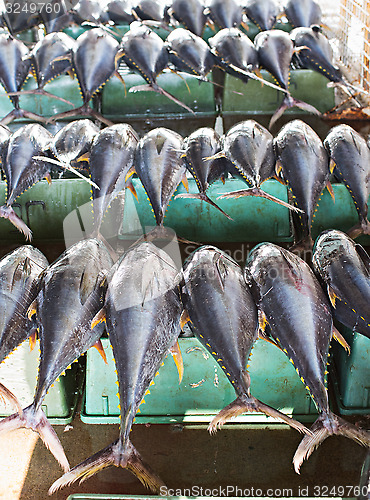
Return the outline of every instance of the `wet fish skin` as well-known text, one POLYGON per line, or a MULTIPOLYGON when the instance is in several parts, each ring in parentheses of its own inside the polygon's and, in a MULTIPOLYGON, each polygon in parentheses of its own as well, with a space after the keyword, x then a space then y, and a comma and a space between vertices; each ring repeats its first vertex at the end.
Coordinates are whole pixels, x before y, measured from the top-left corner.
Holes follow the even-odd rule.
MULTIPOLYGON (((31 65, 31 60, 29 56, 29 51, 27 47, 24 43, 10 35, 4 33, 0 35, 0 82, 4 89, 7 93, 18 92, 25 82, 29 73, 31 65)), ((19 96, 15 95, 9 97, 13 105, 17 109, 19 109, 19 96)))
POLYGON ((52 264, 43 271, 38 294, 34 302, 30 307, 30 314, 36 311, 36 322, 41 351, 38 378, 33 401, 27 408, 23 409, 22 416, 15 414, 5 418, 0 423, 0 434, 20 428, 29 428, 37 432, 65 471, 69 470, 69 465, 62 446, 55 432, 49 423, 42 409, 43 400, 52 384, 77 358, 98 341, 103 332, 102 324, 91 331, 91 320, 101 307, 105 289, 102 285, 102 280, 112 265, 112 261, 107 250, 102 243, 94 239, 80 241, 68 249, 52 264))
POLYGON ((289 22, 294 28, 299 27, 309 27, 312 25, 320 25, 321 19, 322 14, 320 5, 316 1, 312 0, 288 0, 284 3, 283 8, 286 16, 289 22))
POLYGON ((108 17, 113 23, 117 25, 124 24, 129 24, 134 21, 135 17, 133 15, 131 11, 131 2, 128 0, 110 0, 106 6, 106 10, 108 17))
POLYGON ((256 305, 244 279, 242 271, 236 262, 222 251, 212 246, 204 246, 199 248, 189 257, 184 266, 181 290, 181 295, 185 310, 192 324, 191 329, 200 341, 214 357, 223 370, 236 391, 237 399, 225 407, 210 423, 208 430, 212 433, 222 426, 226 421, 233 417, 249 411, 262 412, 275 418, 279 418, 301 432, 308 431, 303 425, 261 402, 252 396, 250 390, 250 378, 247 368, 247 363, 258 334, 258 317, 256 305))
POLYGON ((240 177, 248 184, 249 188, 244 190, 240 190, 223 194, 217 198, 220 199, 238 198, 244 196, 259 196, 284 206, 290 209, 296 210, 296 208, 262 190, 261 185, 265 180, 275 176, 275 166, 276 160, 273 148, 273 137, 268 130, 253 120, 245 120, 233 126, 224 137, 222 143, 222 151, 226 158, 229 172, 240 177))
POLYGON ((84 104, 87 104, 96 93, 110 78, 116 70, 116 66, 115 57, 118 50, 119 44, 116 39, 101 28, 94 28, 85 32, 78 37, 76 41, 75 49, 72 56, 72 62, 80 87, 84 104))
POLYGON ((62 32, 52 32, 40 40, 33 48, 31 54, 33 71, 39 89, 41 89, 49 82, 58 76, 72 69, 70 57, 76 41, 68 35, 62 32), (64 55, 66 59, 54 61, 55 59, 63 57, 64 55))
POLYGON ((154 21, 161 22, 167 19, 167 14, 168 6, 165 1, 159 0, 139 0, 134 6, 132 10, 136 13, 135 17, 141 20, 146 21, 154 21))
POLYGON ((201 0, 174 0, 171 5, 170 9, 170 13, 172 17, 188 30, 200 37, 201 37, 204 31, 207 20, 207 16, 205 12, 205 6, 201 0))
POLYGON ((153 209, 157 225, 163 226, 165 214, 169 203, 178 185, 186 172, 184 161, 181 157, 183 149, 183 138, 177 133, 169 129, 162 127, 152 129, 152 130, 140 139, 137 145, 134 161, 136 171, 141 181, 148 196, 153 209))
POLYGON ((73 165, 71 166, 76 167, 80 157, 84 155, 90 151, 91 145, 95 137, 100 131, 99 127, 95 123, 88 119, 81 119, 70 122, 59 130, 53 137, 51 142, 49 145, 49 149, 53 156, 63 163, 73 165))
POLYGON ((120 191, 124 189, 126 185, 126 175, 133 164, 135 151, 138 140, 135 132, 131 126, 125 123, 120 123, 105 128, 96 135, 92 143, 90 153, 89 168, 91 179, 100 189, 97 189, 92 185, 92 195, 94 219, 94 234, 99 235, 103 218, 110 204, 120 191))
POLYGON ((40 17, 45 29, 46 34, 54 32, 60 32, 71 24, 72 20, 72 16, 70 11, 66 7, 65 3, 58 0, 49 0, 47 4, 51 6, 48 9, 42 8, 39 13, 40 17))
POLYGON ((359 224, 348 231, 349 236, 356 238, 362 232, 365 234, 370 234, 370 224, 367 217, 368 209, 367 203, 370 193, 370 151, 364 138, 350 126, 345 124, 340 124, 330 130, 324 141, 324 145, 328 152, 329 157, 335 164, 334 173, 346 186, 350 193, 355 204, 359 219, 359 224))
POLYGON ((38 161, 33 159, 34 156, 42 155, 44 149, 49 143, 53 135, 42 126, 36 123, 33 123, 22 126, 10 136, 7 147, 3 151, 2 167, 5 174, 7 185, 7 191, 6 204, 10 207, 17 197, 39 180, 40 180, 50 171, 50 165, 46 162, 38 161))
POLYGON ((219 63, 223 69, 232 75, 237 77, 246 82, 249 80, 249 77, 237 71, 238 68, 247 71, 255 71, 258 67, 258 59, 257 52, 253 43, 248 36, 237 28, 225 28, 208 40, 208 42, 219 63))
POLYGON ((240 4, 234 0, 211 0, 208 5, 207 12, 209 17, 216 26, 220 29, 238 27, 242 24, 243 18, 243 13, 242 8, 240 4))
POLYGON ((167 254, 150 243, 144 242, 128 251, 114 266, 108 276, 108 289, 105 301, 104 312, 100 319, 105 318, 116 364, 119 387, 120 407, 120 434, 116 441, 72 469, 53 484, 48 493, 53 493, 58 489, 77 480, 83 480, 102 469, 112 465, 128 469, 135 474, 142 483, 153 491, 158 492, 163 482, 142 460, 130 440, 130 432, 134 418, 139 406, 164 358, 171 346, 175 343, 180 332, 180 318, 182 307, 179 297, 178 286, 179 281, 178 272, 173 262, 167 254))
POLYGON ((254 42, 258 57, 259 65, 269 71, 280 87, 287 92, 282 102, 273 115, 270 121, 269 127, 271 127, 283 113, 287 109, 295 106, 315 114, 320 115, 322 114, 313 106, 305 102, 291 96, 288 89, 289 85, 290 68, 292 59, 294 52, 294 46, 289 34, 284 31, 278 29, 261 32, 256 35, 254 42))
POLYGON ((333 323, 329 302, 313 272, 303 260, 291 252, 271 243, 263 243, 256 246, 248 257, 245 269, 245 275, 259 308, 263 312, 270 334, 294 365, 299 376, 309 392, 319 411, 319 417, 310 429, 312 434, 304 436, 293 458, 294 469, 298 474, 302 463, 328 436, 335 434, 343 435, 365 446, 370 446, 370 433, 359 429, 331 412, 329 405, 326 384, 327 364, 330 342, 333 336, 333 323))
POLYGON ((162 39, 152 30, 148 27, 138 22, 131 23, 130 29, 122 38, 120 45, 120 52, 124 61, 131 69, 140 73, 149 85, 155 85, 157 76, 164 70, 168 63, 168 53, 162 39))
POLYGON ((247 0, 243 5, 245 13, 252 22, 258 27, 260 31, 264 31, 271 30, 275 24, 280 11, 278 4, 273 0, 247 0))
POLYGON ((315 243, 314 252, 312 261, 314 270, 320 278, 330 297, 335 318, 347 327, 370 338, 370 319, 368 306, 370 298, 370 258, 363 247, 357 244, 343 232, 336 230, 327 230, 320 234, 315 243))
POLYGON ((232 218, 227 214, 207 196, 206 191, 211 184, 218 179, 223 178, 227 172, 226 158, 211 158, 220 152, 220 137, 214 129, 206 127, 202 127, 191 134, 184 140, 184 151, 186 167, 191 173, 196 181, 199 193, 181 193, 174 198, 182 198, 199 199, 208 203, 218 210, 228 218, 232 218))
POLYGON ((11 206, 20 195, 38 181, 49 174, 50 170, 50 164, 45 161, 35 160, 34 156, 43 155, 43 151, 50 142, 52 135, 47 129, 36 123, 32 123, 21 127, 10 136, 6 144, 2 149, 2 168, 4 173, 7 186, 6 197, 6 204, 0 207, 0 217, 6 218, 25 235, 26 239, 31 239, 32 233, 28 227, 16 214, 11 206))
POLYGON ((339 68, 336 68, 333 63, 333 52, 329 40, 322 34, 320 26, 315 25, 308 27, 301 27, 293 29, 290 33, 291 38, 296 48, 305 47, 294 54, 294 59, 300 67, 314 70, 322 74, 331 81, 336 83, 343 82, 343 78, 339 68))
POLYGON ((183 28, 175 28, 168 36, 165 44, 169 53, 169 59, 178 71, 184 71, 201 77, 205 79, 215 65, 215 59, 210 50, 209 46, 202 38, 183 28))
POLYGON ((295 236, 295 245, 302 245, 306 248, 312 248, 313 243, 311 235, 311 228, 316 208, 321 195, 329 180, 330 174, 328 156, 321 140, 309 125, 300 120, 293 120, 282 127, 274 141, 274 145, 277 161, 281 167, 284 179, 293 195, 294 204, 304 212, 299 214, 301 230, 301 234, 295 236))
MULTIPOLYGON (((35 298, 38 292, 39 277, 43 270, 48 266, 48 262, 45 256, 37 249, 29 245, 24 245, 9 253, 0 260, 0 306, 1 310, 0 321, 0 363, 4 361, 10 353, 14 351, 29 335, 35 331, 35 323, 27 317, 28 308, 35 298)), ((15 399, 15 404, 17 411, 22 412, 22 408, 17 399, 13 396, 15 399)))

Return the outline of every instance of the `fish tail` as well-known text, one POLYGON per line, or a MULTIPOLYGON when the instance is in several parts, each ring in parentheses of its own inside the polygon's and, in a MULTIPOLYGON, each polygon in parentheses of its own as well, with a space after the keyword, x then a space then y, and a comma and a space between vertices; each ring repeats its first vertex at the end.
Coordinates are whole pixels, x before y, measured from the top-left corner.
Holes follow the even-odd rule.
POLYGON ((27 428, 37 432, 47 448, 48 448, 65 472, 69 470, 69 464, 64 452, 63 448, 56 433, 52 427, 42 409, 35 410, 32 405, 23 410, 22 415, 14 414, 3 419, 0 423, 0 435, 21 428, 27 428))
POLYGON ((262 197, 269 200, 281 205, 293 211, 298 212, 302 212, 304 211, 274 196, 267 193, 257 186, 253 188, 239 190, 234 192, 226 193, 218 197, 218 199, 238 198, 245 196, 253 196, 262 197))
POLYGON ((275 122, 281 117, 285 110, 293 107, 297 107, 308 112, 321 116, 321 113, 313 106, 301 100, 295 98, 290 95, 292 94, 287 94, 284 98, 281 104, 275 112, 272 117, 269 123, 269 130, 275 122))
POLYGON ((247 412, 259 412, 264 413, 269 416, 283 420, 286 423, 300 432, 305 433, 311 433, 304 425, 279 411, 263 403, 252 396, 247 396, 243 394, 227 406, 216 415, 209 425, 208 430, 211 434, 215 433, 219 429, 230 419, 247 412))
POLYGON ((160 478, 145 464, 140 455, 129 441, 124 448, 119 439, 113 443, 74 467, 52 484, 49 490, 49 495, 55 493, 58 489, 71 484, 78 480, 81 483, 98 472, 110 466, 114 465, 118 467, 126 468, 132 472, 142 483, 145 486, 154 492, 158 492, 164 484, 160 478))
POLYGON ((0 206, 0 217, 2 217, 9 220, 18 230, 24 234, 26 240, 31 241, 32 237, 32 232, 29 228, 20 217, 18 217, 12 207, 7 205, 0 206))
POLYGON ((0 382, 0 397, 6 399, 10 402, 11 402, 14 407, 17 411, 20 417, 22 417, 23 411, 21 404, 19 402, 18 398, 6 387, 2 384, 0 382))
POLYGON ((363 234, 370 235, 370 223, 366 217, 365 217, 360 220, 360 222, 348 230, 347 235, 353 239, 357 238, 359 235, 363 234))
POLYGON ((234 220, 225 212, 214 202, 204 193, 181 193, 175 197, 175 199, 179 198, 198 199, 199 199, 208 203, 219 211, 230 220, 234 220))
POLYGON ((304 436, 304 437, 298 447, 293 458, 293 463, 296 473, 300 474, 300 467, 305 459, 308 459, 315 449, 329 436, 334 434, 344 436, 355 441, 359 444, 365 446, 370 447, 370 433, 360 429, 344 420, 333 413, 329 411, 327 413, 323 412, 314 423, 310 429, 313 434, 304 436))

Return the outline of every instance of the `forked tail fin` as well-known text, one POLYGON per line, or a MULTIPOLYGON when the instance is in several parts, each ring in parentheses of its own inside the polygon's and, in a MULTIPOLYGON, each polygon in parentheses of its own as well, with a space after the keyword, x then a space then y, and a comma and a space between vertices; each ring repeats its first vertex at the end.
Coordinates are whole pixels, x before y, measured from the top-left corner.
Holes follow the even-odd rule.
POLYGON ((18 230, 24 234, 26 240, 31 241, 32 237, 32 232, 29 228, 24 222, 15 212, 11 206, 4 205, 0 207, 0 216, 9 220, 18 230))
POLYGON ((21 404, 19 402, 18 398, 6 387, 2 384, 0 382, 0 398, 6 399, 10 402, 11 402, 13 406, 17 411, 20 417, 22 417, 23 412, 21 404))
POLYGON ((275 112, 272 117, 269 123, 269 130, 275 122, 282 116, 285 110, 293 107, 297 107, 301 109, 317 115, 321 115, 320 111, 319 111, 313 106, 305 102, 300 100, 293 97, 288 93, 284 98, 281 104, 275 112))
POLYGON ((124 447, 119 439, 113 443, 74 467, 60 478, 52 484, 49 490, 49 495, 55 493, 58 489, 71 484, 78 480, 82 482, 107 467, 114 465, 118 467, 126 468, 132 472, 142 483, 146 487, 154 492, 159 492, 160 488, 165 485, 162 481, 142 459, 139 453, 129 440, 124 447))
POLYGON ((188 106, 174 96, 170 93, 158 85, 138 85, 140 86, 131 87, 129 91, 130 92, 134 92, 132 93, 143 91, 153 91, 158 93, 166 97, 185 109, 189 112, 195 115, 195 112, 188 106))
POLYGON ((305 459, 308 459, 314 450, 328 437, 335 434, 344 436, 355 441, 360 445, 370 447, 370 432, 362 430, 351 424, 329 411, 328 413, 322 413, 314 423, 310 429, 313 434, 304 436, 304 437, 298 447, 293 458, 293 463, 296 473, 300 474, 300 467, 305 459))
POLYGON ((222 199, 239 198, 245 196, 255 196, 264 198, 281 205, 293 211, 302 213, 304 211, 274 196, 267 193, 258 187, 253 187, 255 188, 250 188, 236 191, 227 193, 221 195, 216 199, 222 199))
POLYGON ((182 193, 177 195, 176 195, 175 199, 179 198, 198 199, 204 201, 208 203, 219 211, 230 220, 234 220, 215 203, 204 193, 182 193))
POLYGON ((14 414, 3 419, 0 423, 0 434, 22 428, 28 428, 38 433, 45 445, 50 451, 65 471, 69 471, 69 464, 64 452, 63 448, 56 433, 52 427, 42 409, 35 411, 33 404, 23 410, 22 415, 14 414))
POLYGON ((241 395, 217 414, 208 426, 208 431, 212 434, 222 427, 228 420, 241 414, 247 412, 260 412, 274 418, 281 419, 281 420, 300 432, 310 434, 310 432, 304 425, 279 411, 263 403, 252 396, 241 395))

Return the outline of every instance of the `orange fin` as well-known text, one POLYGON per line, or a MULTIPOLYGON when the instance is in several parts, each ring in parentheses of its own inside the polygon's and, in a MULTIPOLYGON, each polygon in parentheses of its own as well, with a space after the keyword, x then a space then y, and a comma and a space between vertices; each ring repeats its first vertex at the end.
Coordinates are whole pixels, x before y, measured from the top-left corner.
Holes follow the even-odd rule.
POLYGON ((125 182, 127 182, 127 181, 130 177, 136 173, 135 167, 133 165, 128 171, 125 177, 125 182))
POLYGON ((259 310, 258 313, 259 329, 263 332, 265 332, 266 326, 268 323, 268 321, 263 311, 259 310))
POLYGON ((28 309, 27 313, 27 317, 30 319, 33 318, 31 317, 37 313, 37 303, 36 298, 31 304, 28 309))
POLYGON ((183 311, 180 318, 180 325, 182 331, 183 329, 183 328, 188 321, 191 321, 188 312, 185 310, 183 310, 183 311))
POLYGON ((333 324, 333 337, 347 352, 349 356, 350 352, 350 347, 346 340, 345 339, 333 324))
POLYGON ((100 338, 93 346, 94 347, 97 349, 103 360, 105 364, 108 364, 106 356, 102 343, 100 338))
POLYGON ((136 199, 138 202, 138 196, 134 186, 133 186, 132 182, 131 182, 127 184, 127 187, 136 199))
POLYGON ((183 376, 184 368, 183 364, 183 360, 180 348, 179 343, 177 340, 176 343, 171 347, 170 352, 172 356, 178 371, 179 377, 179 384, 181 383, 183 376))
POLYGON ((47 181, 50 186, 52 183, 52 181, 50 173, 48 173, 50 172, 46 173, 44 177, 47 181))
POLYGON ((330 301, 333 307, 334 309, 335 307, 335 303, 337 296, 334 291, 330 288, 330 287, 328 284, 327 289, 330 301))
POLYGON ((185 172, 182 178, 182 183, 184 186, 187 192, 189 192, 189 188, 188 181, 186 175, 186 174, 185 172))
POLYGON ((106 312, 104 307, 96 314, 91 323, 91 329, 92 329, 98 324, 106 321, 106 312))
POLYGON ((82 162, 84 161, 89 162, 90 158, 90 153, 89 151, 85 153, 80 156, 75 160, 78 162, 82 162))
POLYGON ((37 338, 37 330, 35 329, 31 334, 29 337, 30 351, 34 351, 33 350, 36 344, 37 338))
POLYGON ((326 186, 330 195, 332 197, 334 204, 335 202, 335 196, 333 188, 331 183, 329 182, 331 181, 328 181, 326 186))
POLYGON ((330 161, 329 169, 331 174, 332 174, 336 166, 336 164, 332 158, 330 161))

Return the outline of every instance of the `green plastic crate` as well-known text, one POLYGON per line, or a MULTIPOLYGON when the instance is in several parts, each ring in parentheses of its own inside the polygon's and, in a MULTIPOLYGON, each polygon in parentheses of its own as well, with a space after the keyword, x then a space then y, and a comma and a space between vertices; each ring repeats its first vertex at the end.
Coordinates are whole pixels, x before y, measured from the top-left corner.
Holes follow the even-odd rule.
MULTIPOLYGON (((104 116, 110 120, 121 121, 123 116, 127 119, 139 116, 145 118, 175 115, 179 118, 183 116, 193 116, 191 113, 168 98, 155 92, 149 91, 130 93, 130 88, 147 83, 138 73, 131 72, 123 74, 126 87, 126 94, 124 84, 115 77, 105 84, 102 90, 102 106, 101 111, 104 116)), ((188 106, 198 116, 216 116, 216 112, 214 96, 214 89, 212 83, 203 82, 194 77, 185 74, 181 77, 169 71, 165 71, 157 79, 158 85, 188 106)))
MULTIPOLYGON (((31 351, 27 340, 11 354, 0 365, 0 380, 19 400, 23 408, 24 408, 32 403, 38 374, 39 356, 40 354, 38 341, 33 351, 31 351)), ((51 423, 65 425, 70 423, 74 414, 81 389, 83 380, 83 372, 78 363, 73 363, 70 369, 66 370, 66 374, 60 377, 49 391, 44 400, 42 408, 51 423)), ((0 416, 3 417, 14 413, 14 408, 0 399, 0 416)))
POLYGON ((350 329, 340 326, 341 332, 346 339, 351 349, 350 355, 336 342, 333 343, 333 362, 331 366, 331 373, 334 380, 334 385, 338 407, 341 414, 345 415, 370 414, 370 339, 359 333, 353 333, 350 329))
MULTIPOLYGON (((239 79, 226 73, 222 107, 223 115, 241 115, 246 114, 250 115, 267 114, 274 113, 282 101, 284 97, 283 93, 254 80, 249 80, 247 84, 239 79)), ((315 71, 299 69, 290 71, 290 84, 289 89, 293 97, 300 99, 314 106, 322 113, 326 112, 335 106, 334 89, 327 86, 328 79, 315 71)), ((262 70, 261 74, 264 79, 272 83, 276 83, 267 71, 262 70)), ((291 108, 284 113, 297 114, 307 114, 307 112, 296 108, 291 108)))
MULTIPOLYGON (((224 185, 220 180, 213 183, 207 192, 209 197, 217 203, 233 220, 228 219, 216 209, 207 203, 196 199, 181 199, 171 200, 165 220, 165 226, 174 229, 179 236, 195 241, 223 241, 227 242, 264 241, 287 242, 292 241, 292 237, 289 222, 289 209, 263 198, 248 197, 226 200, 217 200, 218 195, 229 192, 247 188, 247 183, 237 179, 228 179, 224 185)), ((141 229, 155 225, 155 219, 145 192, 139 180, 134 180, 134 185, 137 190, 138 202, 127 191, 125 204, 126 209, 123 220, 123 233, 129 233, 135 221, 135 209, 137 213, 137 225, 141 229)), ((283 201, 287 201, 287 188, 274 180, 268 180, 263 184, 262 188, 283 201)), ((198 192, 194 178, 189 180, 189 192, 194 193, 198 192)), ((187 192, 181 183, 176 194, 187 192)))
MULTIPOLYGON (((173 229, 181 237, 200 242, 251 242, 270 241, 281 243, 293 241, 289 220, 289 210, 266 199, 253 197, 225 200, 216 200, 219 194, 246 188, 246 183, 237 179, 228 179, 224 186, 219 180, 208 189, 208 195, 234 219, 229 220, 209 204, 195 199, 183 199, 171 200, 164 225, 173 229)), ((91 219, 90 185, 81 179, 56 179, 50 186, 43 180, 37 183, 18 198, 14 207, 16 212, 29 226, 33 233, 34 241, 62 241, 64 237, 64 227, 70 227, 74 224, 80 227, 80 219, 86 215, 91 219)), ((330 228, 346 231, 358 222, 357 212, 349 193, 344 185, 333 184, 337 203, 334 204, 328 192, 324 192, 319 204, 313 226, 313 236, 316 237, 322 230, 330 228)), ((134 178, 133 183, 138 195, 139 203, 135 200, 130 192, 126 192, 125 208, 122 227, 118 236, 122 239, 134 239, 136 234, 141 235, 144 230, 155 225, 155 220, 146 194, 138 178, 134 178)), ((7 242, 24 242, 24 237, 8 220, 0 218, 0 237, 7 242)), ((287 202, 287 188, 274 180, 268 180, 262 186, 265 191, 287 202)), ((5 181, 0 183, 0 204, 5 202, 5 181)), ((197 193, 195 180, 189 178, 189 192, 197 193)), ((357 241, 366 245, 370 240, 370 236, 361 236, 357 241)), ((176 194, 185 192, 184 186, 180 185, 176 194)), ((86 231, 87 223, 82 229, 86 231)))
MULTIPOLYGON (((20 97, 20 107, 26 110, 37 114, 43 117, 48 118, 52 117, 59 113, 67 111, 82 105, 83 103, 79 87, 77 80, 63 74, 52 81, 45 86, 45 90, 50 93, 70 101, 72 105, 63 102, 48 96, 38 95, 29 95, 25 94, 20 97)), ((12 104, 4 89, 0 87, 0 119, 5 116, 14 109, 12 104)), ((37 88, 34 78, 29 78, 21 90, 32 90, 37 88)), ((30 121, 23 118, 16 121, 22 124, 30 121)), ((77 119, 77 116, 71 119, 77 119)))
MULTIPOLYGON (((159 375, 154 379, 155 383, 141 405, 135 420, 138 423, 208 422, 215 414, 236 398, 235 392, 232 385, 214 359, 196 338, 181 338, 179 342, 184 364, 184 376, 180 386, 177 370, 174 362, 169 355, 159 371, 159 375)), ((300 420, 314 420, 316 411, 313 403, 296 372, 284 353, 265 341, 257 340, 250 363, 251 391, 254 396, 289 415, 293 415, 300 420)), ((98 352, 93 349, 87 352, 85 400, 84 409, 81 418, 84 423, 119 423, 119 415, 115 367, 112 350, 108 339, 103 339, 103 344, 109 364, 105 365, 98 352)), ((262 414, 249 414, 238 417, 234 422, 276 423, 277 421, 262 414)))

